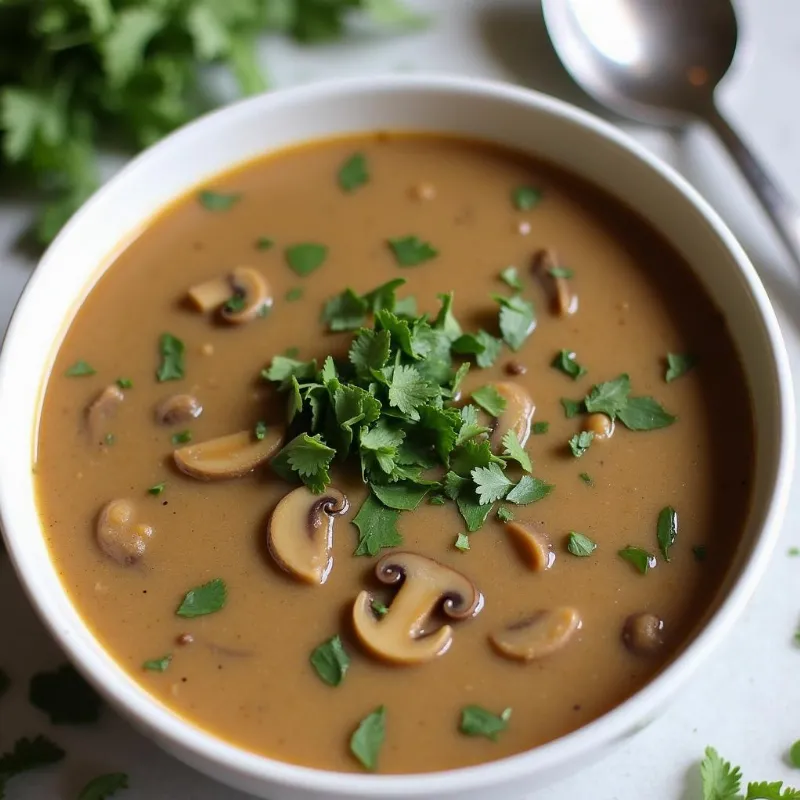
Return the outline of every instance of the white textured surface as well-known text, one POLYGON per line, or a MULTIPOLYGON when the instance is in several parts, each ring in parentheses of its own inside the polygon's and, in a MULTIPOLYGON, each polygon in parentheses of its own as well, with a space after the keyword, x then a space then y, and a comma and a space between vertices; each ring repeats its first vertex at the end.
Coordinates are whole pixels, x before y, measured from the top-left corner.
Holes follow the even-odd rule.
MULTIPOLYGON (((786 557, 787 548, 800 543, 795 527, 800 514, 794 501, 771 570, 736 630, 670 710, 647 730, 600 763, 548 789, 535 794, 529 800, 701 800, 696 764, 706 743, 715 745, 726 757, 742 764, 747 778, 800 782, 800 775, 784 763, 785 750, 800 734, 800 681, 796 680, 800 654, 791 641, 800 616, 800 560, 786 557)), ((567 79, 549 48, 534 0, 420 0, 418 4, 436 13, 437 23, 430 31, 403 39, 358 41, 317 50, 295 50, 278 41, 265 49, 265 60, 277 85, 284 86, 325 77, 403 70, 433 70, 499 78, 522 83, 597 110, 567 79)), ((11 784, 9 797, 24 800, 72 798, 87 779, 100 772, 127 771, 133 787, 123 796, 129 800, 234 800, 245 797, 202 777, 168 757, 107 710, 99 726, 48 731, 41 714, 28 706, 25 689, 31 673, 54 665, 62 659, 29 608, 5 560, 0 563, 0 665, 11 674, 16 686, 0 707, 0 751, 17 736, 47 731, 67 749, 70 756, 61 768, 30 775, 11 784)), ((800 199, 800 108, 795 101, 800 60, 800 8, 795 0, 740 0, 741 21, 747 50, 720 95, 723 107, 790 192, 800 199)), ((657 132, 631 129, 635 136, 685 173, 722 213, 750 253, 778 309, 794 367, 800 371, 800 282, 744 187, 713 140, 700 130, 678 141, 657 132)), ((0 330, 33 265, 14 249, 30 212, 23 202, 0 201, 0 330)))

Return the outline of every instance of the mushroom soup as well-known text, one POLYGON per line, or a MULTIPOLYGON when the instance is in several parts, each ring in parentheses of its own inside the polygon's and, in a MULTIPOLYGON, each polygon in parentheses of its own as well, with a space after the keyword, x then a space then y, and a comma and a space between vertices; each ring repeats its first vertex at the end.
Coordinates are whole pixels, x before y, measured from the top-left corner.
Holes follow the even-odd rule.
POLYGON ((431 771, 475 764, 520 752, 573 731, 617 705, 646 683, 685 645, 711 608, 746 522, 753 466, 753 430, 746 384, 724 322, 678 255, 638 217, 605 194, 551 167, 484 144, 432 137, 383 135, 312 144, 254 161, 173 204, 119 252, 76 314, 60 348, 44 394, 36 467, 40 508, 53 558, 77 609, 121 667, 174 712, 240 747, 289 762, 334 770, 431 771))

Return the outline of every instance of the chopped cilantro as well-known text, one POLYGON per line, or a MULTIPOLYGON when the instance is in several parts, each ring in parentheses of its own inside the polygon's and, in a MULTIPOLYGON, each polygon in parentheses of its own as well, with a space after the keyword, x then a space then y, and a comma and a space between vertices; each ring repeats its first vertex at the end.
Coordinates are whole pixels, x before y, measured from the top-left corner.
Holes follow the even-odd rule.
POLYGON ((256 424, 254 428, 254 435, 256 440, 263 440, 266 436, 268 428, 265 422, 260 420, 256 424))
POLYGON ((575 352, 566 349, 562 349, 552 362, 551 366, 559 370, 574 380, 578 380, 581 377, 586 374, 588 370, 577 362, 575 352))
POLYGON ((106 800, 120 790, 129 788, 128 775, 124 773, 108 773, 98 776, 85 785, 78 796, 77 800, 106 800))
POLYGON ((387 508, 373 496, 369 494, 352 523, 359 529, 359 543, 353 555, 376 556, 381 549, 398 546, 404 542, 396 526, 400 515, 399 511, 387 508))
POLYGON ((203 190, 198 193, 197 198, 202 207, 209 211, 216 212, 223 212, 231 210, 241 199, 241 195, 234 193, 221 193, 209 190, 203 190))
POLYGON ((668 506, 662 509, 658 515, 657 524, 657 539, 661 553, 664 557, 665 561, 670 562, 670 550, 675 543, 678 531, 678 518, 677 513, 674 508, 668 506))
POLYGON ((576 401, 566 398, 561 398, 560 402, 564 410, 565 416, 568 418, 573 418, 585 410, 583 400, 576 401))
POLYGON ((474 334, 464 334, 453 342, 452 348, 455 353, 462 355, 474 355, 477 365, 482 368, 488 368, 497 360, 502 348, 502 341, 482 330, 474 334))
POLYGON ((399 510, 413 510, 417 508, 431 488, 430 486, 415 484, 408 481, 399 481, 393 484, 381 485, 374 484, 371 486, 373 494, 388 508, 399 510))
POLYGON ((285 252, 285 257, 289 266, 298 276, 306 277, 323 265, 328 253, 328 248, 324 245, 317 243, 307 242, 301 243, 288 247, 285 252))
POLYGON ((594 433, 586 431, 581 431, 581 432, 572 436, 568 443, 573 456, 579 458, 583 456, 589 448, 594 438, 594 433))
POLYGON ((543 435, 549 432, 550 423, 546 421, 540 421, 538 422, 534 422, 532 426, 532 431, 533 435, 543 435))
POLYGON ((366 770, 373 771, 377 768, 379 754, 385 738, 386 711, 384 706, 380 706, 362 720, 350 739, 350 751, 366 770))
POLYGON ((704 545, 697 545, 692 547, 692 551, 695 559, 698 562, 702 562, 706 560, 707 556, 707 547, 704 545))
POLYGON ((176 445, 186 444, 192 441, 192 431, 188 430, 183 430, 172 435, 171 440, 173 445, 178 446, 176 445))
POLYGON ((524 475, 517 484, 506 496, 507 500, 518 505, 525 505, 540 501, 549 495, 555 487, 540 479, 528 475, 524 475))
POLYGON ((680 354, 668 353, 666 357, 667 367, 665 375, 665 381, 669 383, 684 375, 696 365, 697 360, 694 356, 687 354, 680 354))
POLYGON ((261 236, 256 239, 255 244, 255 248, 258 250, 265 251, 271 249, 274 245, 274 240, 271 238, 265 236, 261 236))
POLYGON ((790 547, 788 551, 787 552, 788 555, 792 557, 800 556, 800 547, 790 547))
POLYGON ((442 495, 438 494, 434 494, 429 497, 428 502, 431 505, 437 506, 441 506, 446 504, 446 498, 442 495))
POLYGON ((499 325, 503 339, 513 351, 518 351, 536 326, 536 317, 532 304, 517 295, 509 298, 495 295, 494 299, 500 304, 499 325))
POLYGON ((542 198, 542 191, 537 188, 529 186, 519 186, 512 190, 512 202, 515 209, 521 211, 526 211, 530 210, 539 204, 542 198))
POLYGON ((462 552, 466 552, 470 549, 469 538, 467 534, 459 533, 456 538, 454 545, 455 548, 462 552))
POLYGON ((587 557, 592 554, 597 547, 596 543, 588 537, 583 534, 572 531, 568 534, 567 543, 567 548, 570 553, 578 557, 587 557))
POLYGON ((458 494, 456 501, 456 505, 462 517, 469 532, 474 532, 480 529, 486 521, 493 508, 493 504, 481 504, 473 492, 458 494))
POLYGON ((147 489, 148 494, 155 496, 162 494, 165 490, 166 486, 166 482, 162 482, 152 486, 147 489))
POLYGON ((498 734, 506 730, 512 713, 510 707, 503 710, 500 715, 496 715, 477 705, 468 705, 461 710, 460 732, 468 736, 479 736, 487 738, 493 741, 497 739, 498 734))
POLYGON ((604 413, 613 420, 618 416, 620 411, 625 408, 630 390, 630 380, 627 374, 623 374, 613 380, 595 385, 585 399, 584 404, 586 411, 590 413, 604 413))
POLYGON ((161 362, 156 374, 157 380, 161 382, 183 379, 185 368, 184 362, 185 346, 181 340, 169 333, 163 333, 159 341, 159 347, 161 362))
POLYGON ((503 437, 502 442, 504 449, 504 456, 515 461, 527 472, 531 472, 532 468, 530 457, 520 443, 516 433, 513 429, 509 429, 503 437))
POLYGON ((65 371, 65 375, 68 377, 79 377, 90 376, 96 374, 96 370, 87 362, 83 360, 80 360, 76 362, 65 371))
POLYGON ((523 285, 518 273, 517 267, 513 266, 508 266, 500 272, 500 279, 510 287, 515 290, 520 291, 523 289, 523 285))
POLYGON ((507 401, 493 385, 488 384, 473 391, 471 396, 472 400, 492 416, 496 418, 501 416, 506 409, 507 401))
POLYGON ((131 379, 121 377, 116 380, 116 383, 119 388, 123 390, 127 390, 133 388, 133 383, 131 379))
POLYGON ((799 741, 794 742, 789 751, 789 760, 792 766, 797 769, 800 769, 800 739, 799 741))
POLYGON ((330 299, 323 308, 322 320, 327 323, 331 331, 357 330, 366 322, 366 317, 369 310, 369 305, 365 297, 360 296, 351 289, 347 288, 340 294, 330 299))
POLYGON ((232 314, 236 314, 242 311, 245 307, 247 303, 244 295, 238 293, 231 296, 224 304, 223 308, 226 313, 232 314))
POLYGON ((557 279, 570 279, 574 277, 574 270, 569 268, 561 267, 550 267, 547 271, 550 276, 557 279))
POLYGON ((327 684, 334 687, 340 685, 343 681, 350 664, 350 658, 345 650, 340 636, 337 634, 316 647, 310 655, 310 662, 320 679, 327 684))
POLYGON ((492 463, 485 467, 477 467, 471 471, 471 475, 475 484, 479 502, 483 504, 490 504, 505 497, 514 485, 512 481, 505 475, 498 464, 492 463))
POLYGON ((410 236, 391 238, 387 241, 399 267, 410 267, 417 266, 430 260, 438 256, 438 250, 428 243, 421 240, 417 236, 409 235, 410 236))
POLYGON ((274 458, 270 465, 280 476, 291 480, 294 474, 314 492, 321 492, 330 480, 328 470, 336 451, 325 444, 320 435, 310 436, 306 434, 301 434, 289 442, 274 458))
POLYGON ((173 657, 170 653, 160 658, 144 661, 142 667, 145 670, 159 672, 164 672, 168 669, 173 657))
POLYGON ((188 591, 176 611, 177 615, 184 618, 193 618, 210 614, 220 611, 225 606, 227 599, 227 589, 223 580, 216 578, 202 585, 196 587, 188 591))
POLYGON ((112 433, 107 433, 104 437, 104 443, 109 446, 114 444, 116 440, 116 436, 112 433))
POLYGON ((354 191, 365 184, 369 181, 369 173, 367 165, 366 158, 363 153, 355 153, 344 162, 339 169, 337 176, 338 184, 343 191, 350 193, 354 191))
POLYGON ((508 522, 513 521, 514 515, 512 511, 506 506, 501 506, 497 509, 496 515, 499 521, 504 523, 508 522))
POLYGON ((619 418, 628 429, 635 431, 648 431, 667 427, 673 424, 678 418, 668 412, 655 400, 651 397, 633 397, 628 399, 626 405, 618 413, 619 418))
POLYGON ((784 785, 782 781, 748 783, 746 794, 741 795, 742 774, 740 769, 723 760, 714 748, 706 747, 705 756, 700 766, 703 795, 704 800, 800 800, 800 790, 784 785))
POLYGON ((371 601, 371 608, 378 618, 385 616, 389 612, 389 608, 383 603, 376 600, 371 601))
POLYGON ((595 486, 592 477, 586 472, 579 473, 579 477, 583 483, 590 487, 595 486))
POLYGON ((648 570, 655 567, 657 563, 655 556, 643 549, 638 547, 629 545, 618 551, 618 555, 623 559, 629 563, 642 574, 646 574, 648 570))
POLYGON ((71 665, 64 664, 53 671, 36 674, 31 679, 29 689, 29 700, 32 705, 46 713, 52 724, 85 724, 97 722, 103 701, 94 690, 71 665))
POLYGON ((286 292, 285 297, 286 301, 290 302, 294 302, 299 300, 303 298, 304 291, 302 287, 293 287, 286 292))

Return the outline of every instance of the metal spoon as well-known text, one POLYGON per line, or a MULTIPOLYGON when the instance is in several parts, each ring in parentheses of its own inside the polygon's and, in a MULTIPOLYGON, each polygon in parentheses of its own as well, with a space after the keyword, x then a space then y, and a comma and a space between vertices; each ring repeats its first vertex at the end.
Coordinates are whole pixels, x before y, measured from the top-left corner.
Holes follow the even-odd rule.
POLYGON ((576 82, 599 101, 623 116, 660 126, 682 127, 701 119, 714 130, 750 184, 795 262, 800 266, 800 213, 792 200, 786 196, 720 112, 715 102, 715 89, 733 62, 738 38, 738 28, 732 0, 541 0, 545 23, 557 54, 576 82))

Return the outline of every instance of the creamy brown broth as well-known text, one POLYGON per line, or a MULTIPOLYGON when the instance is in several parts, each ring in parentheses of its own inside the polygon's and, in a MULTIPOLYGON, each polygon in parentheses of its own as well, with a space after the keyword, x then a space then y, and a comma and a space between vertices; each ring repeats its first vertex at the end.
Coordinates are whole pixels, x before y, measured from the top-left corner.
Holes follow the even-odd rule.
MULTIPOLYGON (((723 320, 677 254, 638 217, 608 196, 550 167, 493 147, 437 137, 382 136, 320 143, 255 161, 214 181, 214 191, 242 194, 229 211, 208 211, 191 194, 155 218, 122 252, 90 293, 66 334, 47 385, 41 419, 36 470, 41 515, 54 561, 74 603, 100 641, 133 678, 176 713, 238 746, 285 761, 336 770, 359 770, 347 744, 359 721, 379 705, 386 706, 386 738, 379 761, 381 773, 431 771, 474 764, 517 753, 573 731, 617 705, 651 679, 687 641, 712 602, 737 545, 748 508, 753 460, 751 411, 741 369, 723 320), (493 513, 462 554, 452 544, 466 526, 451 502, 401 514, 402 550, 426 555, 467 575, 485 596, 485 607, 471 620, 454 623, 452 648, 428 663, 406 667, 386 665, 365 652, 351 630, 352 601, 364 587, 375 591, 374 558, 352 556, 359 537, 351 521, 367 494, 356 472, 334 472, 334 484, 348 496, 351 510, 334 524, 334 566, 324 586, 302 584, 280 570, 267 551, 265 533, 270 512, 291 487, 264 468, 237 480, 205 484, 175 470, 171 435, 187 428, 196 442, 246 429, 281 415, 284 404, 257 376, 272 357, 296 346, 300 359, 345 355, 352 333, 327 334, 319 316, 323 303, 349 285, 361 293, 397 276, 408 280, 398 295, 414 295, 423 311, 437 312, 436 294, 455 289, 455 312, 464 329, 498 331, 492 293, 511 294, 497 274, 508 265, 517 265, 527 297, 538 309, 538 326, 517 354, 505 348, 492 368, 470 370, 464 392, 500 379, 522 385, 536 402, 534 421, 549 421, 549 431, 527 441, 536 475, 557 487, 542 502, 512 507, 516 519, 548 533, 556 556, 552 569, 533 573, 493 513), (565 445, 586 419, 566 419, 559 398, 581 399, 595 383, 629 373, 634 394, 656 397, 679 421, 664 430, 631 432, 618 422, 613 437, 576 459, 565 445), (228 274, 237 265, 251 265, 266 277, 275 299, 270 315, 239 326, 217 324, 186 305, 188 287, 228 274), (531 663, 506 660, 489 645, 488 636, 508 624, 560 605, 576 609, 583 626, 561 650, 531 663), (101 509, 115 497, 132 501, 137 521, 153 528, 141 560, 124 567, 100 551, 94 531, 101 509), (530 273, 532 254, 547 246, 576 274, 569 283, 580 298, 577 314, 553 315, 543 287, 530 273), (353 662, 341 686, 323 684, 308 662, 312 649, 338 632, 353 662), (188 620, 174 614, 186 591, 217 577, 227 583, 228 603, 219 613, 188 620), (635 654, 622 642, 627 617, 649 611, 663 620, 665 645, 649 655, 635 654), (459 733, 459 711, 468 704, 514 713, 496 742, 459 733), (186 343, 186 379, 157 383, 158 337, 167 330, 186 343), (399 269, 384 241, 409 233, 434 244, 441 255, 415 268, 399 269), (312 276, 299 277, 285 264, 284 247, 307 240, 326 244, 330 257, 312 276), (103 388, 122 376, 134 382, 111 416, 89 431, 84 410, 103 388), (170 427, 156 422, 156 405, 174 393, 192 393, 203 406, 202 416, 170 427), (371 175, 368 184, 346 195, 335 182, 339 165, 356 150, 365 153, 371 175), (667 564, 657 549, 656 517, 668 505, 679 514, 679 535, 667 564), (573 349, 589 373, 576 382, 549 365, 560 348, 573 349), (666 352, 696 354, 698 367, 672 383, 664 381, 666 352), (630 543, 657 555, 659 565, 643 576, 617 554, 630 543), (528 212, 513 209, 510 191, 523 183, 543 189, 542 201, 528 212), (599 545, 589 558, 577 558, 565 550, 569 531, 583 532, 599 545), (80 358, 92 364, 96 375, 66 378, 66 370, 80 358), (173 654, 165 672, 143 671, 142 662, 173 654), (429 200, 414 192, 425 183, 436 190, 429 200), (271 250, 254 246, 262 235, 275 239, 271 250), (525 375, 508 375, 511 361, 526 366, 525 375), (163 482, 163 494, 148 495, 147 488, 163 482), (699 545, 708 551, 703 562, 692 551, 699 545), (303 298, 284 299, 297 286, 303 298)), ((388 605, 392 591, 376 589, 388 605)))

